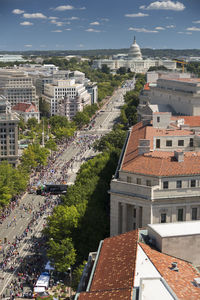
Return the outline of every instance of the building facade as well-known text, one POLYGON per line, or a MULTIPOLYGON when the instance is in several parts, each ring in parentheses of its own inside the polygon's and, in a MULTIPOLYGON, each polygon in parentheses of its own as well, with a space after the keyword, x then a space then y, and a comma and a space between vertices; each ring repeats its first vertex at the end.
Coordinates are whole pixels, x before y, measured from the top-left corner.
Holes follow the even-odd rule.
POLYGON ((110 192, 110 205, 111 209, 110 218, 110 232, 111 236, 125 232, 139 227, 143 227, 148 224, 183 221, 187 221, 200 219, 200 200, 199 196, 200 186, 200 138, 199 133, 200 117, 172 117, 170 113, 153 113, 153 121, 145 122, 140 122, 134 126, 129 133, 123 151, 119 169, 117 170, 115 178, 111 181, 110 192))
POLYGON ((31 118, 35 118, 39 124, 40 120, 40 114, 37 108, 34 104, 30 103, 19 103, 12 107, 12 111, 15 112, 24 119, 25 123, 26 122, 31 118))
POLYGON ((33 84, 32 78, 27 75, 23 72, 21 72, 14 70, 0 69, 0 93, 5 96, 11 105, 11 106, 15 105, 20 102, 25 102, 34 103, 38 108, 39 106, 38 98, 36 95, 36 89, 34 85, 33 84))
POLYGON ((11 108, 10 104, 3 95, 0 98, 0 148, 1 146, 0 153, 0 161, 2 161, 6 160, 15 167, 17 165, 18 157, 18 127, 19 119, 15 114, 11 112, 11 108))
POLYGON ((65 115, 70 121, 78 111, 82 111, 85 106, 91 104, 91 97, 85 88, 83 84, 75 83, 75 79, 70 79, 66 80, 56 80, 51 84, 45 84, 44 91, 43 100, 50 104, 51 110, 51 115, 59 115, 61 111, 65 111, 65 115), (60 107, 61 104, 61 109, 60 107))

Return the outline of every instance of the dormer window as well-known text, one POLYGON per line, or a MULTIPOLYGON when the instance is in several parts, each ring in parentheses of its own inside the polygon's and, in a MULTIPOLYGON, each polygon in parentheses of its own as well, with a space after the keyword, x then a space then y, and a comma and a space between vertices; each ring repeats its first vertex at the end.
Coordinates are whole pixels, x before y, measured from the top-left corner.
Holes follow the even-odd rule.
POLYGON ((160 123, 160 117, 157 117, 157 123, 160 123))

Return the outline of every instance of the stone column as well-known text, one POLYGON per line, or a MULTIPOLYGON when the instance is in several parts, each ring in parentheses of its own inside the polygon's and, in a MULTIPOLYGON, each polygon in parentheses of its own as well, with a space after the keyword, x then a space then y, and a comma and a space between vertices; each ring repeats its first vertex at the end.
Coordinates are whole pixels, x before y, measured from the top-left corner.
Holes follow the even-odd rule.
POLYGON ((191 209, 190 205, 186 205, 185 210, 185 221, 190 221, 191 219, 191 209))
POLYGON ((122 233, 125 233, 127 230, 127 204, 123 203, 122 204, 122 233))

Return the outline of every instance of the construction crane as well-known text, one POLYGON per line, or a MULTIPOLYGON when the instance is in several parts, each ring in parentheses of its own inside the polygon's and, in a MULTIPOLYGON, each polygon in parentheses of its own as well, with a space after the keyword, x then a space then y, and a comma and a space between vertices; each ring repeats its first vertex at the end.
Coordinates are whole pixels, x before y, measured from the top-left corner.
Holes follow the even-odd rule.
POLYGON ((182 66, 182 72, 183 74, 185 69, 184 65, 188 63, 186 62, 177 60, 173 60, 176 62, 181 64, 182 66))

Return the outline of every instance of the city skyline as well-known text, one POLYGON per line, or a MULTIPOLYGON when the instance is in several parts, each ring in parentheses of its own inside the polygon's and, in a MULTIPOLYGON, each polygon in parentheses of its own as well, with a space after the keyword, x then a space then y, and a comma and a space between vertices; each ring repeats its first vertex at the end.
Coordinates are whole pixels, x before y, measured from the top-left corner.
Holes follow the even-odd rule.
POLYGON ((190 3, 186 0, 175 1, 171 0, 142 0, 131 1, 129 0, 122 1, 116 0, 105 1, 79 0, 74 1, 70 0, 43 1, 35 0, 2 0, 0 4, 1 25, 1 34, 0 51, 51 50, 65 50, 121 48, 128 48, 133 40, 133 36, 136 35, 138 44, 143 48, 152 48, 161 49, 165 48, 182 49, 199 49, 200 25, 200 19, 199 14, 200 8, 200 4, 198 0, 190 0, 190 3))

